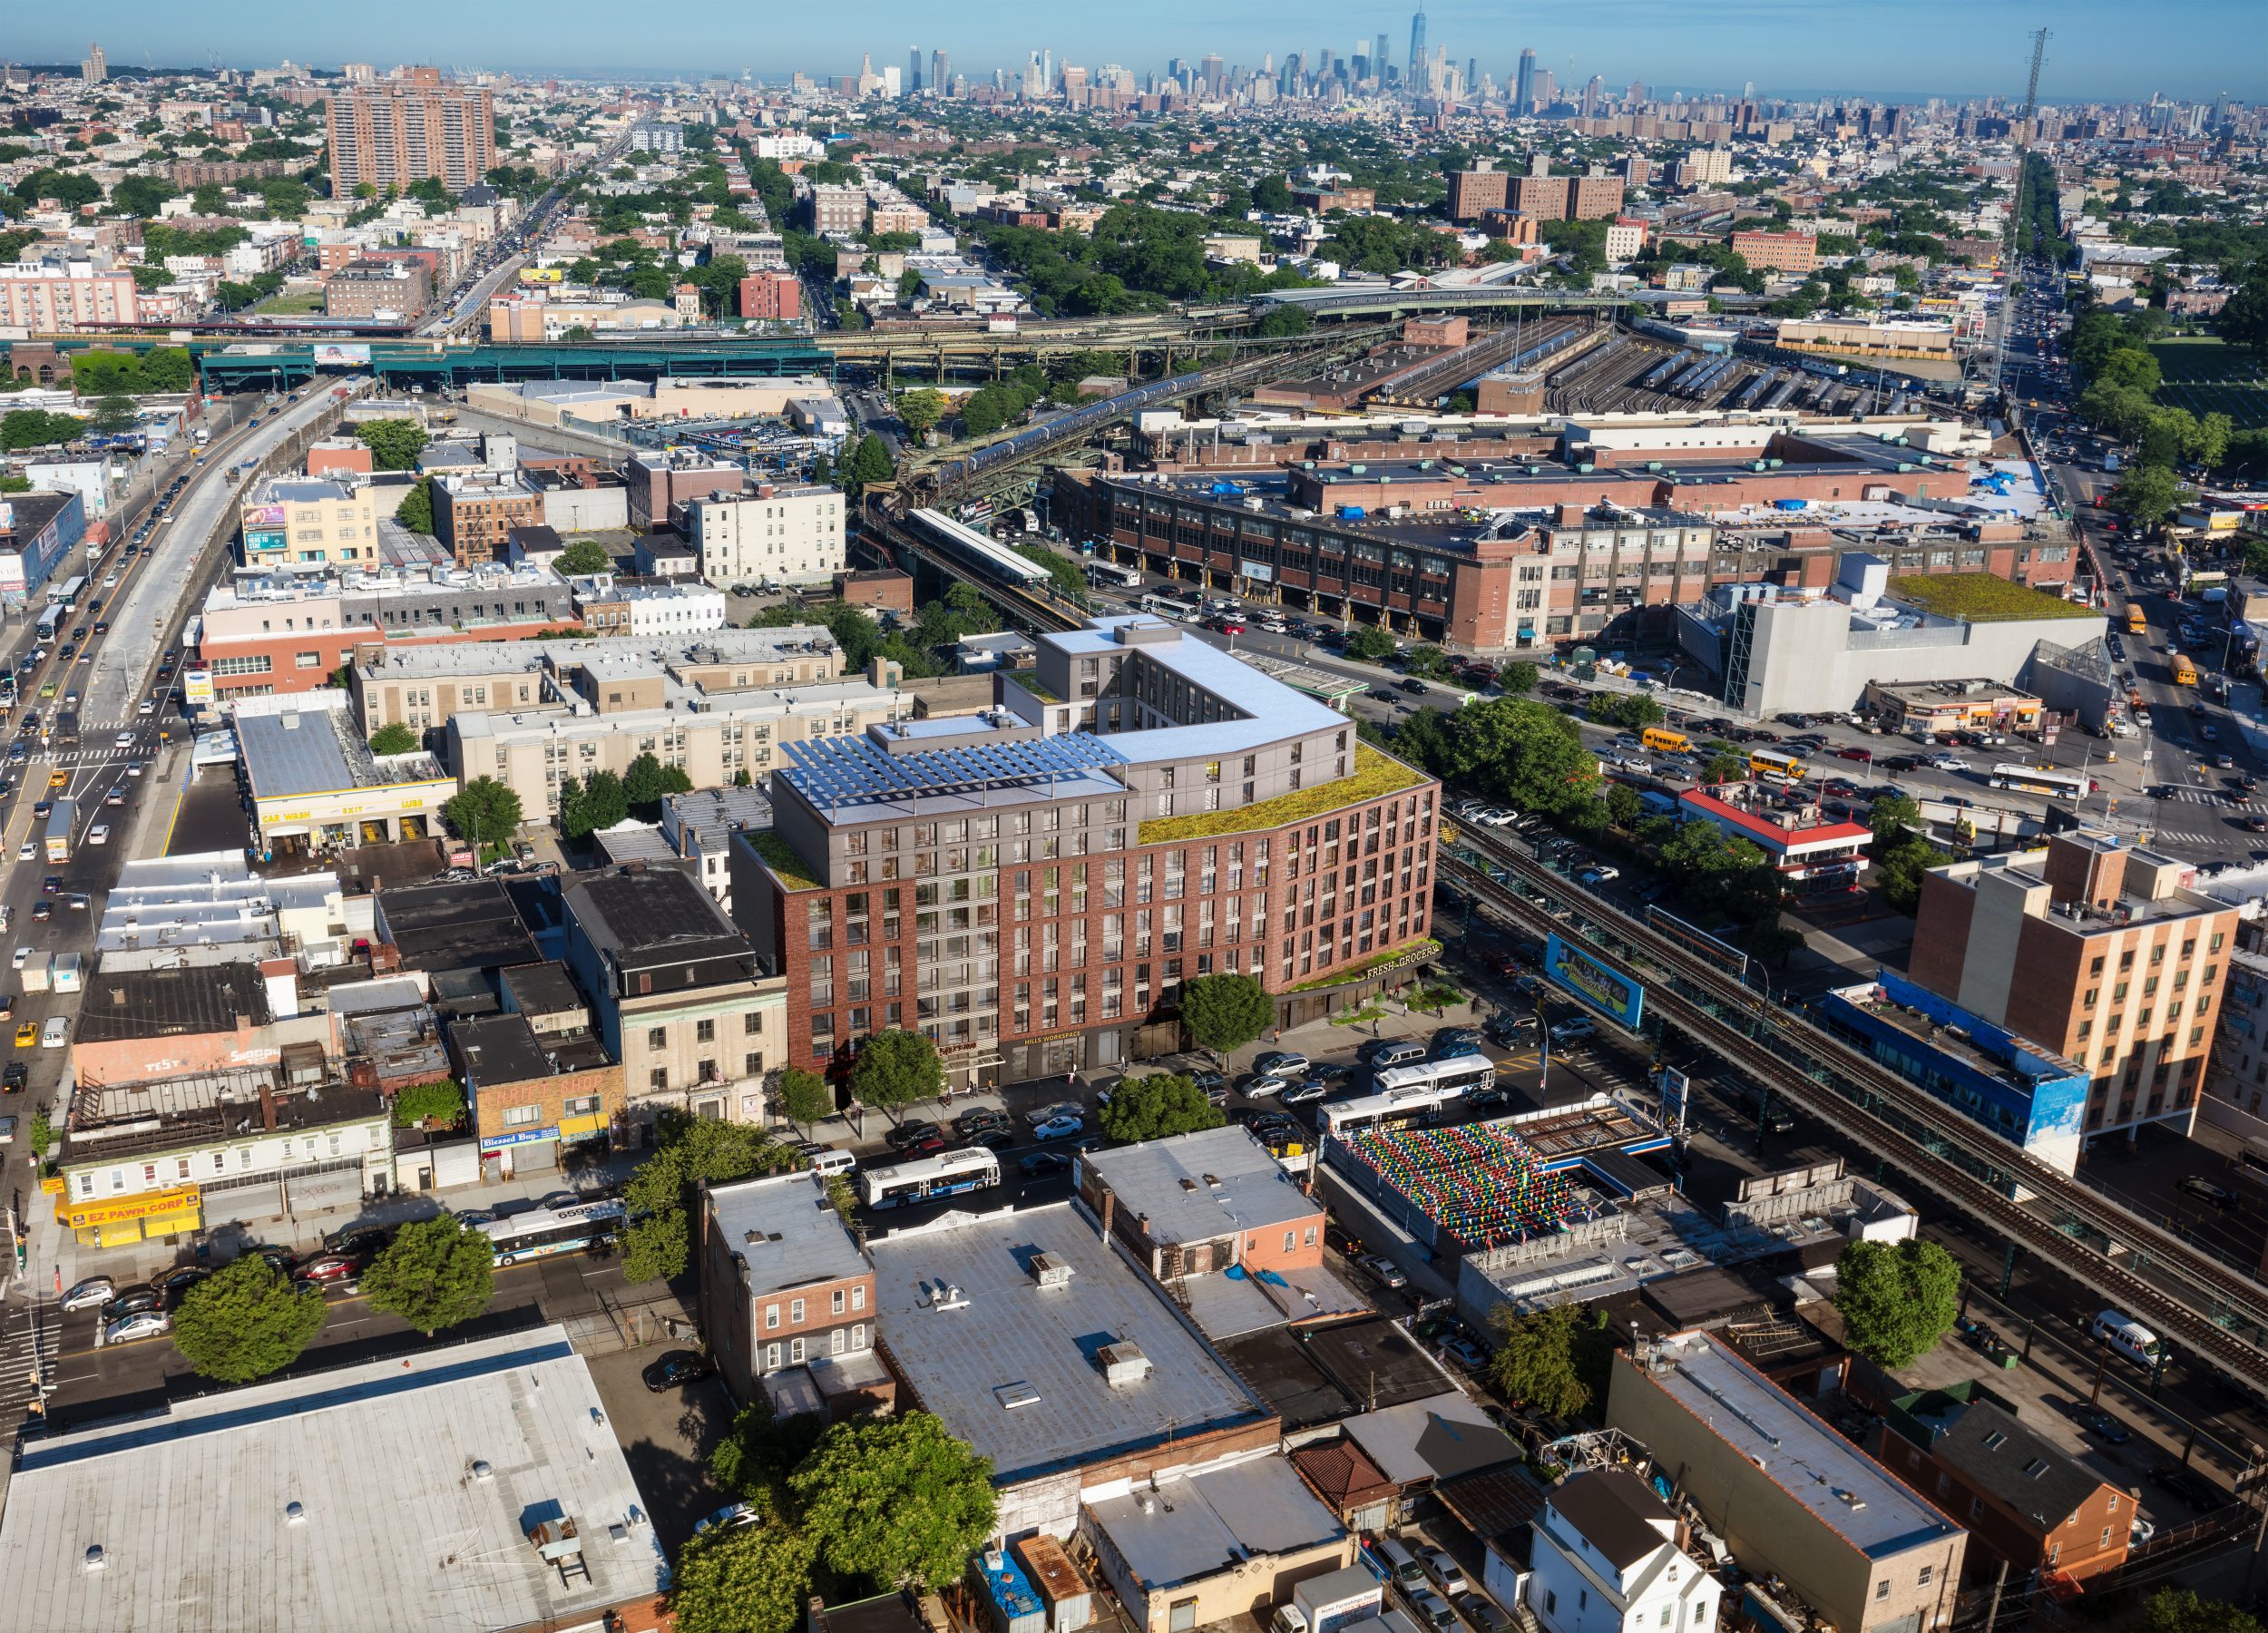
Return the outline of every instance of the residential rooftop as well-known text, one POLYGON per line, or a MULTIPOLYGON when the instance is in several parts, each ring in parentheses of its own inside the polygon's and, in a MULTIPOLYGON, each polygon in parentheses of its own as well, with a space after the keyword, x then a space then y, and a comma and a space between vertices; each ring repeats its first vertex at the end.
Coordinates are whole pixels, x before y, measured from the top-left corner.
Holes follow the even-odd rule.
POLYGON ((744 1286, 756 1295, 858 1277, 870 1268, 847 1227, 829 1203, 824 1178, 807 1170, 770 1176, 708 1189, 708 1208, 728 1253, 740 1267, 744 1286))
POLYGON ((892 1363, 923 1407, 943 1417, 950 1431, 992 1462, 996 1484, 1014 1484, 1226 1428, 1265 1423, 1274 1416, 1189 1327, 1153 1284, 1098 1235, 1096 1221, 1070 1202, 976 1216, 955 1212, 870 1242, 881 1321, 892 1363), (1104 1349, 1130 1347, 1148 1366, 1116 1386, 1106 1376, 1104 1349))
POLYGON ((1207 1241, 1228 1233, 1261 1231, 1315 1217, 1323 1209, 1320 1201, 1303 1193, 1292 1176, 1245 1127, 1232 1124, 1167 1139, 1099 1150, 1083 1159, 1094 1178, 1118 1198, 1118 1206, 1129 1214, 1147 1216, 1146 1234, 1163 1243, 1207 1241))

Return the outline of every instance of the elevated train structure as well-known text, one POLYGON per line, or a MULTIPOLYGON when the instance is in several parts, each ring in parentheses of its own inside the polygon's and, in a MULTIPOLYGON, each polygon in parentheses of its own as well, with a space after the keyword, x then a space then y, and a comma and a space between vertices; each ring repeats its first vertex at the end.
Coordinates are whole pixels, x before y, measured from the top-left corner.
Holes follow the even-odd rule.
POLYGON ((2002 1237, 2010 1253, 2027 1250, 2256 1394, 2268 1392, 2268 1288, 2101 1197, 2081 1182, 2045 1165, 1794 1014, 1766 1004, 1757 990, 1499 838, 1462 835, 1442 849, 1442 874, 1527 931, 1571 937, 1644 985, 1647 1011, 1794 1106, 1834 1126, 1962 1213, 2002 1237))

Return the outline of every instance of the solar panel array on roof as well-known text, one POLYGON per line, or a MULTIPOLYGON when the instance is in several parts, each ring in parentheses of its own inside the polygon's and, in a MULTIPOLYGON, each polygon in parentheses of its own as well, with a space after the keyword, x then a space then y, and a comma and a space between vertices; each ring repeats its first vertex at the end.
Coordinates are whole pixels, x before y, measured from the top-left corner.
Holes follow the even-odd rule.
POLYGON ((893 757, 865 737, 828 738, 783 745, 794 765, 783 773, 791 785, 815 804, 824 806, 902 795, 943 794, 1026 786, 1126 763, 1122 756, 1098 738, 1082 731, 1034 740, 972 745, 893 757))

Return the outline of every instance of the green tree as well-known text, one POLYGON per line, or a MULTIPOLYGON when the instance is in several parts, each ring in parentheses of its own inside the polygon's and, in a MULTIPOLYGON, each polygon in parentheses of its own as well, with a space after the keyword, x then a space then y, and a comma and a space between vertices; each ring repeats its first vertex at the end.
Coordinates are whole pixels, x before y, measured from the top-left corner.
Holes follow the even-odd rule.
POLYGON ((2116 491, 2108 497, 2108 507, 2130 518, 2137 529, 2153 529, 2173 511, 2178 498, 2178 488, 2172 472, 2163 465, 2146 465, 2126 472, 2116 491))
POLYGON ((111 395, 101 397, 94 403, 93 414, 89 423, 91 429, 99 434, 114 435, 133 429, 139 423, 138 409, 132 398, 122 395, 111 395))
POLYGON ((2213 412, 2197 418, 2194 435, 2184 452, 2204 468, 2217 471, 2226 463, 2234 429, 2233 418, 2227 413, 2213 412))
POLYGON ((1703 767, 1701 781, 1706 784, 1714 785, 1743 780, 1749 775, 1749 765, 1746 759, 1739 755, 1721 751, 1709 754, 1703 767))
POLYGON ((395 721, 383 726, 369 738, 368 745, 373 754, 386 756, 404 754, 415 751, 421 745, 418 733, 404 722, 395 721))
POLYGON ((1269 213, 1281 214, 1289 212, 1295 205, 1291 191, 1286 179, 1280 175, 1269 174, 1254 182, 1251 189, 1251 196, 1254 207, 1269 213))
POLYGON ((1907 795, 1880 797, 1873 802, 1869 814, 1869 826, 1878 845, 1893 848, 1907 842, 1911 835, 1921 827, 1922 818, 1918 803, 1907 795))
POLYGON ((728 1432, 709 1456, 709 1473, 718 1486, 736 1500, 749 1502, 767 1519, 790 1523, 797 1518, 797 1507, 787 1486, 788 1476, 809 1456, 831 1422, 824 1412, 809 1412, 781 1418, 775 1415, 767 1396, 758 1391, 749 1405, 738 1412, 728 1432))
POLYGON ((1365 626, 1355 631, 1348 637, 1344 649, 1346 656, 1359 660, 1383 663, 1393 657, 1397 649, 1397 644, 1391 631, 1377 626, 1365 626))
POLYGON ((1844 1344, 1854 1353, 1885 1368, 1902 1368, 1934 1347, 1959 1315, 1961 1273, 1957 1261, 1939 1244, 1916 1237, 1896 1242, 1853 1240, 1838 1256, 1833 1303, 1844 1320, 1844 1344))
POLYGON ((783 1172, 797 1167, 801 1159, 755 1125, 693 1118, 674 1110, 664 1110, 657 1123, 655 1149, 631 1178, 625 1195, 631 1221, 623 1236, 623 1271, 627 1280, 636 1283, 682 1276, 690 1262, 689 1212, 699 1184, 728 1184, 764 1173, 783 1172))
POLYGON ((859 438, 846 456, 837 471, 837 479, 847 498, 855 502, 866 484, 891 481, 896 472, 887 444, 878 435, 869 434, 859 438))
POLYGON ((927 1412, 910 1412, 895 1417, 855 1419, 833 1425, 788 1481, 818 1556, 835 1571, 886 1589, 906 1583, 940 1588, 959 1579, 970 1555, 992 1533, 996 1511, 991 1462, 948 1433, 940 1420, 927 1412))
POLYGON ((599 540, 580 538, 568 543, 557 560, 557 570, 564 575, 583 576, 613 571, 614 561, 599 540))
POLYGON ((680 1552, 670 1583, 670 1606, 678 1633, 791 1633, 804 1623, 812 1560, 812 1547, 800 1532, 784 1526, 759 1523, 714 1528, 689 1540, 680 1552))
POLYGON ((1185 1074, 1160 1074, 1140 1079, 1122 1079, 1110 1092, 1110 1100, 1100 1109, 1100 1122, 1102 1131, 1112 1139, 1124 1141, 1143 1141, 1224 1126, 1227 1118, 1185 1074))
POLYGON ((1954 860, 1952 855, 1917 837, 1877 856, 1872 864, 1872 881, 1890 907, 1911 915, 1916 911, 1924 875, 1954 860))
POLYGON ((1254 976, 1239 973, 1217 973, 1193 977, 1183 983, 1178 1002, 1179 1020, 1196 1045, 1222 1057, 1258 1037, 1275 1022, 1275 1002, 1254 976))
POLYGON ((657 816, 661 801, 670 795, 689 792, 692 786, 689 777, 681 768, 662 765, 650 751, 635 758, 623 778, 624 795, 631 807, 650 816, 657 816))
POLYGON ((362 422, 355 427, 354 435, 371 449, 374 465, 382 470, 405 470, 413 468, 428 441, 426 433, 414 419, 386 419, 362 422))
POLYGON ((2144 1603, 2143 1625, 2145 1633, 2263 1633, 2260 1619, 2228 1600, 2201 1597, 2193 1588, 2168 1586, 2161 1588, 2144 1603))
POLYGON ((134 175, 122 180, 112 190, 111 203, 120 212, 130 216, 144 218, 155 217, 165 201, 179 195, 181 190, 161 178, 145 175, 134 175))
POLYGON ((833 1116, 837 1110, 834 1090, 822 1075, 801 1069, 790 1067, 780 1071, 777 1089, 780 1110, 790 1121, 807 1127, 833 1116))
POLYGON ((1632 732, 1660 724, 1667 717, 1661 706, 1651 695, 1642 692, 1615 694, 1604 693, 1593 696, 1589 707, 1589 717, 1596 722, 1616 725, 1632 732))
POLYGON ((1540 680, 1540 670, 1536 664, 1524 660, 1517 660, 1504 666, 1499 672, 1498 685, 1501 691, 1509 696, 1527 696, 1534 691, 1540 680))
POLYGON ((1618 782, 1608 785, 1604 795, 1608 818, 1613 826, 1628 830, 1633 826, 1642 813, 1642 803, 1637 790, 1623 783, 1618 782))
POLYGON ((502 846, 520 826, 523 815, 519 795, 508 786, 484 775, 470 783, 443 807, 444 816, 457 834, 484 846, 502 846))
POLYGON ((1549 1416, 1565 1418, 1585 1415, 1603 1403, 1613 1342, 1603 1312, 1586 1305, 1571 1303, 1525 1315, 1501 1307, 1491 1320, 1497 1346, 1489 1364, 1491 1382, 1509 1399, 1534 1408, 1549 1416))
POLYGON ((153 347, 142 357, 140 362, 144 390, 153 393, 181 393, 191 389, 195 376, 194 366, 187 348, 179 347, 153 347))
POLYGON ((435 530, 431 478, 422 477, 409 488, 397 506, 395 518, 411 533, 430 537, 435 530))
POLYGON ((924 1033, 895 1031, 871 1035, 861 1041, 850 1079, 852 1092, 864 1106, 893 1110, 935 1097, 944 1089, 945 1074, 934 1044, 924 1033))
POLYGON ((447 1213, 404 1226, 362 1276, 360 1291, 371 1308, 397 1315, 429 1338, 441 1328, 457 1325, 484 1313, 494 1296, 494 1247, 486 1234, 447 1213))
POLYGON ((569 781, 562 785, 559 825, 562 836, 572 840, 616 826, 629 817, 630 804, 621 777, 609 769, 588 773, 580 782, 569 781))
POLYGON ((935 389, 924 387, 905 392, 897 400, 897 414, 911 435, 918 440, 943 420, 947 406, 944 396, 935 389))
POLYGON ((200 1374, 229 1383, 245 1383, 271 1374, 296 1361, 324 1326, 327 1310, 320 1291, 298 1287, 262 1257, 247 1254, 189 1289, 173 1318, 172 1337, 177 1349, 200 1374))
POLYGON ((416 1128, 429 1124, 454 1128, 464 1122, 467 1104, 462 1085, 452 1079, 405 1086, 395 1093, 391 1116, 396 1128, 416 1128))
POLYGON ((2254 260, 2239 287, 2221 310, 2216 321, 2218 332, 2228 344, 2247 347, 2261 363, 2268 365, 2268 253, 2254 260))

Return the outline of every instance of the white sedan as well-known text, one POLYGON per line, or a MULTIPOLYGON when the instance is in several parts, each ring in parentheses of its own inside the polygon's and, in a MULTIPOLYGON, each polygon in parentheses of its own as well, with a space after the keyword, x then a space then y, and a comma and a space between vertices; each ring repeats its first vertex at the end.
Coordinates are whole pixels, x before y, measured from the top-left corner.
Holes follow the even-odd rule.
POLYGON ((1955 756, 1945 755, 1934 758, 1930 763, 1932 769, 1943 772, 1965 772, 1970 769, 1970 764, 1964 759, 1955 756))

